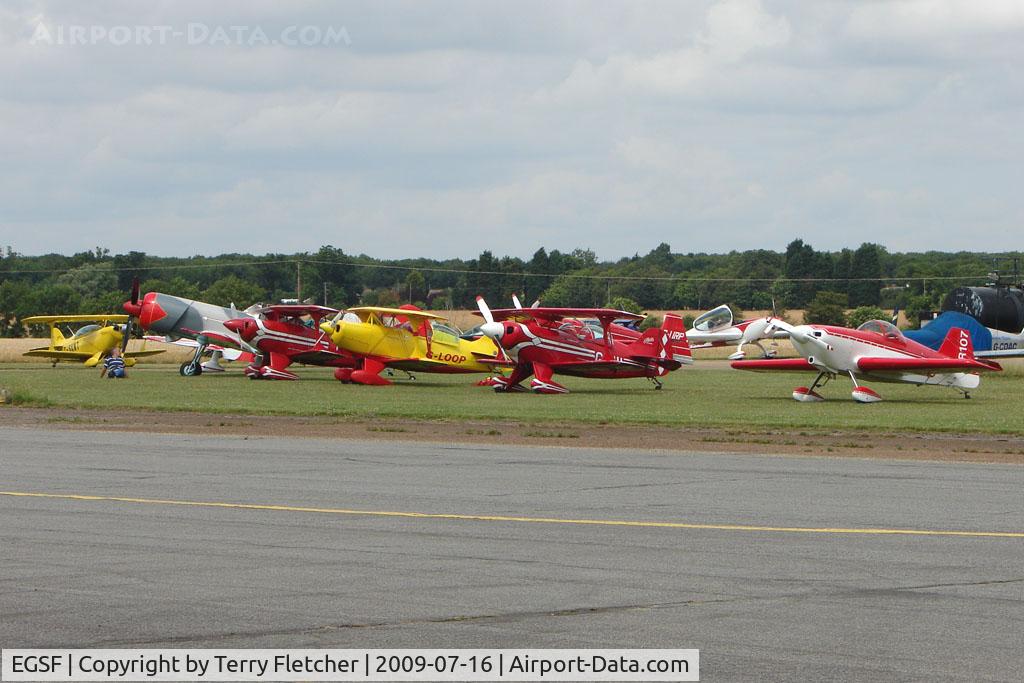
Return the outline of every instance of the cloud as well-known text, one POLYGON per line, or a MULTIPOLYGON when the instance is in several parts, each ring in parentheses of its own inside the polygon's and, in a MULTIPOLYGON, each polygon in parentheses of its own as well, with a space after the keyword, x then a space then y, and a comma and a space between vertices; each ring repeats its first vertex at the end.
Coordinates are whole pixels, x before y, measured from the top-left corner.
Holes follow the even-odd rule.
POLYGON ((565 249, 586 245, 608 258, 645 251, 663 241, 687 251, 782 247, 796 235, 811 236, 817 248, 840 248, 868 239, 899 248, 969 249, 980 225, 993 234, 1012 234, 1024 213, 1017 166, 1024 149, 1018 130, 1024 107, 1024 24, 1019 3, 723 1, 618 3, 536 2, 515 5, 275 3, 82 3, 25 0, 0 7, 0 243, 27 253, 106 246, 162 253, 311 250, 327 243, 380 256, 470 257, 485 249, 528 257, 538 246, 565 249), (32 25, 42 16, 50 25, 246 25, 276 36, 288 25, 345 26, 352 42, 326 47, 270 45, 31 46, 32 25))

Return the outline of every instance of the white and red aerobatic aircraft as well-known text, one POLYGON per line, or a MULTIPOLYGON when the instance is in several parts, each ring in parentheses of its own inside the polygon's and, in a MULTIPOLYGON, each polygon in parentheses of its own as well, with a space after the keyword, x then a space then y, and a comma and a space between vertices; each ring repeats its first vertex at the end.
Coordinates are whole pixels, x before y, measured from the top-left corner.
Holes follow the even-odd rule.
POLYGON ((878 381, 945 386, 959 390, 969 399, 969 390, 980 384, 979 371, 1001 371, 998 363, 974 358, 970 332, 961 328, 951 328, 938 351, 908 339, 891 323, 879 320, 868 321, 856 329, 821 325, 794 325, 772 318, 771 326, 788 332, 791 342, 802 358, 782 359, 740 360, 732 363, 732 368, 757 371, 794 371, 817 372, 817 377, 811 386, 795 388, 792 395, 798 401, 820 401, 825 399, 814 390, 839 375, 848 375, 855 385, 851 395, 857 402, 868 403, 880 401, 882 396, 859 382, 858 378, 878 381))
POLYGON ((775 318, 767 317, 748 319, 734 324, 733 314, 728 305, 722 305, 698 316, 686 334, 692 350, 730 345, 738 346, 737 351, 728 356, 730 360, 740 360, 746 357, 744 347, 749 344, 758 346, 764 358, 775 357, 775 351, 766 349, 761 345, 760 340, 788 338, 788 333, 783 330, 772 327, 771 322, 775 318))

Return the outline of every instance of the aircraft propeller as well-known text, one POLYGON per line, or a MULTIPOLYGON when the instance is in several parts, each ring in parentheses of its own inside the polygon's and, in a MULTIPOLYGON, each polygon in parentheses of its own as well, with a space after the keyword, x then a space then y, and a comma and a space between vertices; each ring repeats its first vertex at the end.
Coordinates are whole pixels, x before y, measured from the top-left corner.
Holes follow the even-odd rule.
POLYGON ((495 321, 492 313, 483 297, 478 295, 476 299, 478 307, 485 321, 480 327, 481 332, 486 336, 497 342, 502 336, 504 332, 504 326, 500 323, 495 321))
POLYGON ((138 277, 134 277, 132 283, 130 297, 131 307, 126 306, 125 309, 129 314, 122 335, 121 351, 122 357, 125 353, 134 327, 134 320, 140 309, 139 302, 140 287, 138 277))

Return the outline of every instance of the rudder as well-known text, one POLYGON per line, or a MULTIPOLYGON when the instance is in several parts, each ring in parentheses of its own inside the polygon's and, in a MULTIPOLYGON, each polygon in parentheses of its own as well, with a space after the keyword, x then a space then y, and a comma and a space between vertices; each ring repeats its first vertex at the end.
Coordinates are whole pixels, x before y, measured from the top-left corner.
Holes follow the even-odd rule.
POLYGON ((692 354, 689 346, 683 321, 680 316, 673 314, 665 314, 661 329, 661 343, 667 356, 683 364, 689 364, 693 362, 692 354))
POLYGON ((974 359, 973 345, 969 330, 957 327, 951 327, 939 349, 939 353, 947 357, 969 360, 974 359))

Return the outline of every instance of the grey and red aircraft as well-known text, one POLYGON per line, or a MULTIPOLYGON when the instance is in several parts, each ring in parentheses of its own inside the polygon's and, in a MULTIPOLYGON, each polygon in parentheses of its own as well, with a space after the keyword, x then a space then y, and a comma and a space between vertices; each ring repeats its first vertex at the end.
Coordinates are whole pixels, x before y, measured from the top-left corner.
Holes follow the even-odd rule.
POLYGON ((253 317, 258 306, 251 307, 245 311, 238 311, 234 306, 224 307, 157 292, 149 292, 140 298, 139 284, 136 279, 132 284, 131 298, 122 305, 129 317, 122 344, 125 348, 134 323, 147 334, 145 338, 181 344, 195 348, 194 358, 180 366, 179 372, 184 376, 195 376, 207 372, 224 370, 217 362, 221 356, 234 360, 253 361, 257 352, 224 324, 228 321, 242 317, 253 317), (208 354, 212 355, 212 359, 204 364, 203 357, 208 354))

